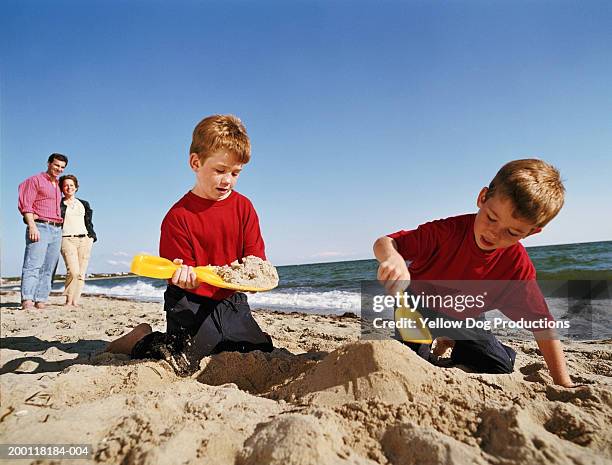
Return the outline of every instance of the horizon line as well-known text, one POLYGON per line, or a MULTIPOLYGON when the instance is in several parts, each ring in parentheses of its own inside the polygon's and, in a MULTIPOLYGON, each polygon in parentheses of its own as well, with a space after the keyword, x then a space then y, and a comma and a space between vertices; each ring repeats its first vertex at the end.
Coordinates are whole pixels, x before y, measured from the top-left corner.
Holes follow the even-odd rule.
MULTIPOLYGON (((321 264, 329 264, 373 260, 377 260, 373 257, 370 258, 358 258, 349 260, 331 261, 325 261, 302 263, 287 264, 275 265, 275 267, 300 266, 316 265, 321 264)), ((612 239, 606 239, 604 240, 600 240, 580 242, 564 243, 557 243, 541 245, 527 246, 524 248, 529 249, 542 248, 556 246, 563 246, 598 243, 612 242, 612 239)), ((107 274, 130 273, 130 271, 119 271, 109 272, 102 271, 98 272, 93 272, 89 274, 107 274)), ((20 278, 20 276, 4 276, 0 275, 0 279, 9 279, 20 278)))

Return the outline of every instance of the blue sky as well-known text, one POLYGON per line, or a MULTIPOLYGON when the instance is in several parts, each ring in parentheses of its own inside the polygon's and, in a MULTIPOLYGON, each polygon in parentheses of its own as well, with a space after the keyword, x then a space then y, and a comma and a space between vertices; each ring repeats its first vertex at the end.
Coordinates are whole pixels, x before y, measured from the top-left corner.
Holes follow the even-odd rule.
POLYGON ((252 140, 253 155, 236 188, 252 199, 259 214, 269 257, 276 265, 371 258, 371 244, 379 235, 416 226, 426 220, 474 211, 476 194, 506 161, 535 155, 559 167, 568 187, 565 208, 543 233, 525 241, 526 246, 612 239, 612 218, 610 214, 612 159, 612 4, 606 1, 468 1, 224 1, 49 1, 7 0, 0 5, 0 93, 2 245, 2 276, 19 275, 24 247, 24 228, 16 208, 18 183, 45 168, 50 152, 64 152, 71 158, 66 172, 78 175, 82 187, 77 195, 91 202, 98 237, 89 272, 123 271, 133 254, 144 251, 156 254, 160 223, 167 209, 194 184, 187 162, 191 131, 200 118, 213 113, 234 113, 244 120, 252 140))

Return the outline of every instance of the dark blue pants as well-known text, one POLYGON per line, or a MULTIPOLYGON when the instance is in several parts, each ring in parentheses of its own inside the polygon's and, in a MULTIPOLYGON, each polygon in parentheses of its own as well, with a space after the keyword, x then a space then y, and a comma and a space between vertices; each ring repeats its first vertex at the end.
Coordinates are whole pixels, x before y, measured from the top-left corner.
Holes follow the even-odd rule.
POLYGON ((234 351, 245 352, 256 350, 271 352, 273 348, 271 337, 263 332, 253 317, 245 293, 236 293, 225 299, 220 301, 196 295, 171 285, 166 288, 164 296, 164 305, 167 321, 167 333, 154 332, 146 336, 135 345, 131 354, 132 358, 172 359, 179 366, 178 371, 188 374, 199 366, 199 360, 205 356, 224 351, 234 351))
MULTIPOLYGON (((478 373, 490 373, 505 374, 513 372, 516 354, 512 348, 501 343, 491 332, 480 329, 452 328, 429 329, 433 338, 444 336, 454 340, 455 344, 451 354, 451 361, 455 364, 463 365, 478 373)), ((404 343, 424 359, 429 360, 431 344, 404 343)), ((450 321, 459 321, 440 313, 427 309, 418 309, 423 317, 432 320, 440 318, 450 321)))

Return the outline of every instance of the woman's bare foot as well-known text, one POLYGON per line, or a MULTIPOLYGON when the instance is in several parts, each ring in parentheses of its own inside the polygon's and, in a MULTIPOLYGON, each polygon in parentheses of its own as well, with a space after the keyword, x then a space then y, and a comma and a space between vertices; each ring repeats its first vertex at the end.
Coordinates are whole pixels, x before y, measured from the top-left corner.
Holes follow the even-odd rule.
POLYGON ((34 308, 34 302, 31 300, 23 300, 21 309, 26 310, 34 308))
POLYGON ((134 328, 130 332, 111 342, 109 344, 105 350, 105 352, 125 354, 130 354, 135 344, 144 337, 152 332, 152 329, 150 325, 146 323, 141 323, 134 328))
POLYGON ((432 353, 435 356, 440 357, 444 355, 448 349, 454 348, 455 341, 446 337, 442 336, 435 339, 433 348, 432 353))
POLYGON ((41 310, 46 308, 46 303, 44 302, 35 302, 35 306, 37 309, 41 309, 41 310))

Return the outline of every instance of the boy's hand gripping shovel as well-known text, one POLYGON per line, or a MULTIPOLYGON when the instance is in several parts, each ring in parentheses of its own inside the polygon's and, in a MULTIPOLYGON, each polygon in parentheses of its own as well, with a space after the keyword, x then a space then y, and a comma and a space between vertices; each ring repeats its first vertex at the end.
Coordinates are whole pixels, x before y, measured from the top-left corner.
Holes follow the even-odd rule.
MULTIPOLYGON (((141 254, 134 257, 132 262, 130 271, 135 274, 147 277, 161 279, 170 279, 174 273, 181 265, 177 265, 165 258, 141 254)), ((277 286, 266 288, 259 288, 225 282, 214 270, 211 266, 198 266, 193 268, 197 278, 201 281, 220 288, 249 292, 258 292, 267 291, 277 286)))
POLYGON ((415 327, 403 327, 403 324, 397 326, 398 331, 403 341, 414 343, 431 344, 433 340, 430 331, 422 322, 422 315, 416 310, 411 308, 408 303, 405 294, 400 295, 400 305, 395 309, 394 316, 396 323, 402 323, 407 320, 415 322, 411 325, 415 327))

